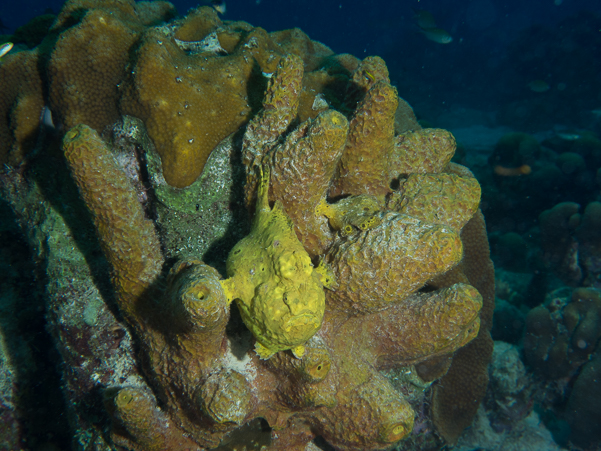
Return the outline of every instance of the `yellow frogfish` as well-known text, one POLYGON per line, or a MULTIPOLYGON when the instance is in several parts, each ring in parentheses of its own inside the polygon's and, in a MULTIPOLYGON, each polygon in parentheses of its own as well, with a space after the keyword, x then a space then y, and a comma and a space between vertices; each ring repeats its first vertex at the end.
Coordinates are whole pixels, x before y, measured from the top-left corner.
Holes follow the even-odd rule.
POLYGON ((320 271, 313 267, 310 257, 295 234, 294 225, 279 201, 270 209, 268 197, 270 175, 267 169, 262 172, 258 190, 256 211, 250 234, 235 245, 227 258, 227 273, 229 278, 221 283, 229 303, 236 300, 243 320, 256 339, 255 349, 260 358, 267 359, 277 352, 290 349, 299 359, 304 353, 304 343, 318 331, 322 324, 325 308, 325 295, 320 271))

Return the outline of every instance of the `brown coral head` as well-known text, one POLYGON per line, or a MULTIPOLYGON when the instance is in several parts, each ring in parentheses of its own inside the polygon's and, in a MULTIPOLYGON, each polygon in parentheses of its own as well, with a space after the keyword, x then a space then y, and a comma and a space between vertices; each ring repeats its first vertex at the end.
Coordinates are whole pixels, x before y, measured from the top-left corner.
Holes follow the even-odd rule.
POLYGON ((327 261, 331 266, 338 284, 337 291, 330 296, 345 307, 366 312, 380 310, 402 300, 420 288, 430 279, 449 270, 461 261, 463 250, 461 239, 451 228, 427 223, 403 214, 387 213, 381 216, 381 223, 368 231, 353 235, 333 247, 326 256, 327 261))
POLYGON ((254 401, 249 384, 245 377, 241 374, 232 370, 225 370, 221 372, 212 374, 199 389, 196 396, 199 405, 204 413, 217 423, 235 423, 239 424, 243 423, 246 417, 253 408, 254 401))
POLYGON ((431 256, 438 255, 433 259, 435 263, 437 271, 443 272, 450 269, 459 263, 463 256, 463 245, 460 236, 448 227, 441 226, 436 226, 436 228, 432 233, 433 235, 432 240, 433 244, 429 254, 431 256))
POLYGON ((456 348, 463 347, 477 336, 480 329, 480 311, 483 304, 483 300, 478 290, 471 286, 466 284, 457 284, 453 286, 456 288, 452 295, 445 299, 445 303, 452 306, 447 313, 448 320, 448 324, 461 325, 461 330, 457 332, 456 348))
POLYGON ((481 295, 477 289, 470 285, 463 283, 458 283, 444 290, 453 294, 445 299, 445 304, 451 306, 447 314, 449 319, 455 319, 459 322, 460 320, 464 325, 479 319, 478 313, 482 307, 483 300, 481 295))
POLYGON ((350 373, 346 376, 359 385, 344 393, 348 389, 341 389, 337 396, 340 406, 341 402, 341 392, 343 392, 345 407, 330 410, 332 417, 324 421, 324 429, 320 431, 329 442, 337 449, 353 450, 374 449, 379 449, 402 440, 410 434, 413 428, 415 414, 409 403, 381 376, 377 374, 371 374, 365 381, 358 373, 356 368, 349 368, 350 373))
POLYGON ((450 161, 454 154, 456 149, 456 141, 453 135, 449 131, 442 129, 422 129, 415 131, 407 132, 397 136, 395 139, 395 149, 390 157, 388 170, 390 179, 397 179, 400 174, 423 173, 441 173, 450 161))
POLYGON ((196 260, 186 260, 177 264, 172 269, 168 278, 167 298, 175 317, 185 329, 201 331, 202 330, 212 330, 218 328, 224 328, 229 316, 228 302, 220 282, 220 276, 217 271, 201 262, 196 260))
POLYGON ((325 379, 328 375, 332 366, 332 357, 330 351, 318 334, 316 334, 304 343, 305 348, 305 352, 300 358, 295 356, 290 352, 280 352, 274 355, 274 357, 265 363, 274 370, 293 377, 295 379, 303 383, 315 384, 325 379))

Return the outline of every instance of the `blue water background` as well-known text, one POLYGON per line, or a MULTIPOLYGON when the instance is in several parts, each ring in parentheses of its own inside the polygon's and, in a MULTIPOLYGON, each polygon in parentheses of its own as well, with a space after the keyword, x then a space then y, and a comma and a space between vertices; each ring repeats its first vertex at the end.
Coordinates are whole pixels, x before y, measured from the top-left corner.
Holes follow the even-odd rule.
MULTIPOLYGON (((523 87, 533 79, 543 79, 551 83, 565 83, 557 73, 550 74, 547 67, 531 67, 531 73, 523 74, 524 79, 511 78, 516 74, 507 74, 516 55, 506 55, 512 43, 526 30, 538 25, 550 30, 549 39, 553 39, 557 30, 558 41, 562 37, 557 25, 569 17, 577 17, 575 22, 589 20, 591 12, 601 16, 601 0, 555 0, 520 1, 481 0, 463 1, 450 0, 394 1, 336 1, 302 0, 298 1, 254 0, 228 0, 224 19, 243 20, 271 31, 299 27, 313 39, 325 43, 337 53, 350 53, 360 58, 370 55, 379 55, 385 59, 391 72, 391 80, 399 89, 399 94, 413 105, 419 116, 437 115, 450 104, 459 104, 483 110, 492 110, 510 96, 532 95, 523 87), (414 19, 414 9, 432 12, 439 26, 453 35, 453 42, 445 46, 428 40, 420 33, 414 19)), ((63 2, 55 0, 47 1, 24 0, 17 2, 0 1, 0 18, 10 33, 33 17, 50 10, 57 14, 63 2)), ((589 53, 601 55, 601 24, 598 41, 592 42, 577 42, 576 46, 593 46, 589 53)), ((186 1, 173 1, 179 13, 183 15, 200 3, 186 1)), ((581 107, 593 109, 595 104, 589 103, 581 107)))

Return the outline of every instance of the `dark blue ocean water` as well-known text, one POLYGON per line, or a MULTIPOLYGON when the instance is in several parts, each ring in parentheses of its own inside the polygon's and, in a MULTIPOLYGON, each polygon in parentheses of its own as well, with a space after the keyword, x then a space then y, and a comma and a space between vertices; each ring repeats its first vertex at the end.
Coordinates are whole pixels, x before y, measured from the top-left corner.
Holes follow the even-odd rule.
MULTIPOLYGON (((537 24, 553 26, 563 19, 580 11, 601 12, 601 3, 596 0, 565 0, 558 5, 552 0, 520 1, 482 0, 460 1, 453 0, 391 1, 378 0, 366 1, 303 0, 299 1, 253 0, 229 0, 224 18, 232 20, 244 20, 254 25, 263 27, 268 31, 299 27, 312 37, 325 43, 338 53, 352 53, 359 57, 362 53, 377 54, 397 51, 414 40, 408 37, 413 29, 412 24, 413 8, 430 11, 438 20, 441 27, 453 31, 457 38, 491 51, 500 51, 524 28, 537 24)), ((43 1, 26 0, 18 2, 4 1, 0 4, 0 18, 11 31, 49 9, 57 13, 64 2, 56 0, 43 1)), ((202 3, 191 1, 172 1, 179 13, 183 14, 202 3)), ((416 56, 425 49, 416 47, 416 56)))
MULTIPOLYGON (((397 1, 323 1, 229 0, 224 19, 243 20, 271 31, 299 27, 311 37, 329 46, 337 53, 350 53, 360 58, 370 55, 383 56, 390 70, 392 82, 398 86, 400 95, 409 101, 419 112, 439 114, 451 104, 460 104, 491 111, 508 99, 531 94, 523 87, 533 80, 544 80, 551 85, 562 83, 573 89, 575 81, 568 72, 580 71, 574 64, 587 65, 585 72, 590 72, 592 65, 596 72, 588 76, 599 79, 599 56, 601 52, 601 2, 597 0, 557 0, 517 1, 484 0, 458 1, 449 0, 397 1), (449 32, 454 39, 450 44, 442 45, 425 38, 415 23, 415 10, 426 10, 434 16, 437 26, 449 32), (574 52, 591 54, 591 61, 583 58, 573 62, 570 58, 574 52), (561 53, 561 46, 573 46, 571 50, 561 53), (578 27, 590 29, 585 34, 578 27)), ((33 17, 48 11, 58 12, 62 4, 59 0, 43 1, 26 0, 18 2, 3 1, 0 5, 0 19, 10 33, 33 17)), ((200 3, 184 1, 173 1, 182 16, 200 3)), ((589 101, 582 107, 594 109, 589 91, 589 101)), ((591 90, 592 86, 585 86, 577 95, 591 90)), ((601 104, 596 92, 593 100, 601 104)))

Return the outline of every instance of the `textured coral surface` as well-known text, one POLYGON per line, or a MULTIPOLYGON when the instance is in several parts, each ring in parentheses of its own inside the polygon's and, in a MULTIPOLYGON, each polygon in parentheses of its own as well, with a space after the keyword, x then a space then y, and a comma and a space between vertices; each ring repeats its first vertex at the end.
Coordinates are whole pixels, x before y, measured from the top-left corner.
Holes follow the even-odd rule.
MULTIPOLYGON (((64 373, 79 442, 91 449, 182 450, 248 445, 302 450, 317 436, 339 450, 387 449, 405 438, 407 447, 418 446, 420 429, 438 430, 432 441, 452 444, 472 420, 486 390, 494 287, 483 218, 479 211, 480 187, 467 169, 449 162, 455 149, 454 137, 444 130, 421 129, 408 106, 389 83, 387 67, 379 57, 357 58, 333 53, 298 30, 270 33, 242 22, 222 22, 208 6, 165 24, 173 13, 168 3, 138 4, 123 2, 67 1, 46 39, 47 65, 36 67, 47 88, 53 115, 67 130, 58 149, 55 142, 30 154, 11 122, 1 126, 11 145, 2 149, 1 160, 28 169, 2 174, 1 185, 41 263, 58 282, 47 287, 53 335, 67 363, 78 367, 77 376, 64 373), (97 394, 95 416, 84 413, 82 400, 97 394), (182 245, 195 239, 202 223, 204 244, 182 245), (269 432, 250 442, 261 422, 269 432), (86 44, 103 47, 97 58, 86 44), (109 375, 105 362, 115 367, 109 375)), ((25 104, 11 98, 0 106, 12 118, 25 104)), ((19 85, 38 102, 43 94, 32 88, 29 77, 19 85)), ((9 56, 2 69, 23 56, 9 56)))

